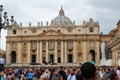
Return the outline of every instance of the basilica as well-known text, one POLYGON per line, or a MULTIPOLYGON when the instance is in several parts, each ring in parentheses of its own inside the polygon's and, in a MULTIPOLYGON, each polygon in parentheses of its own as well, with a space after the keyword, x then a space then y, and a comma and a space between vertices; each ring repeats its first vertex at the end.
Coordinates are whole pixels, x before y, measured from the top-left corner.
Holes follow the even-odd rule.
MULTIPOLYGON (((114 55, 111 50, 111 47, 113 46, 107 46, 112 44, 114 45, 111 41, 114 35, 112 33, 116 30, 112 31, 111 30, 111 34, 107 35, 102 34, 100 31, 100 27, 99 23, 91 18, 89 20, 85 21, 84 20, 82 25, 77 25, 76 26, 75 21, 73 21, 65 15, 65 13, 62 7, 61 8, 57 16, 53 20, 52 19, 50 25, 47 21, 45 26, 44 24, 43 26, 43 22, 38 22, 38 24, 37 26, 33 26, 30 22, 29 25, 30 26, 26 27, 22 26, 22 23, 18 24, 15 22, 13 26, 9 28, 8 29, 7 35, 6 37, 7 41, 6 42, 7 46, 6 55, 6 64, 19 64, 23 63, 27 64, 32 63, 38 63, 42 64, 47 63, 57 63, 55 64, 64 63, 62 64, 69 63, 83 63, 88 61, 92 61, 96 64, 98 65, 101 63, 102 55, 109 55, 106 60, 112 59, 112 55, 114 56, 114 55), (107 45, 101 46, 101 45, 103 43, 107 45), (104 48, 102 51, 101 48, 102 47, 104 48), (107 43, 110 42, 110 44, 107 43)), ((115 60, 112 62, 115 63, 115 60)))

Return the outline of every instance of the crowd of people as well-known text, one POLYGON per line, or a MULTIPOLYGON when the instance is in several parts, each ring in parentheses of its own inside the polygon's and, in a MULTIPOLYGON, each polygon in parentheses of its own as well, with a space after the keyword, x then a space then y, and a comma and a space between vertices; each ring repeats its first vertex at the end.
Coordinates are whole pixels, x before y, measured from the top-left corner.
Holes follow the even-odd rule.
POLYGON ((53 66, 47 67, 43 66, 35 67, 36 66, 32 67, 6 67, 4 68, 0 67, 0 80, 120 80, 120 67, 114 66, 116 67, 105 66, 101 66, 97 67, 93 64, 89 62, 87 62, 78 67, 77 65, 77 67, 73 66, 74 67, 67 67, 69 66, 65 67, 66 66, 62 67, 62 66, 57 67, 53 66))

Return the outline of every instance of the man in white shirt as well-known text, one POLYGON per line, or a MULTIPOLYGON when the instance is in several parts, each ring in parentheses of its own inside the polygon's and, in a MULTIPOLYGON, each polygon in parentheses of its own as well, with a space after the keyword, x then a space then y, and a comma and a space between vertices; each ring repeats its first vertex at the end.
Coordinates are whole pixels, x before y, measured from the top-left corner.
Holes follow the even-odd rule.
POLYGON ((70 73, 67 78, 67 80, 76 80, 75 69, 71 68, 70 69, 70 73))
POLYGON ((5 61, 3 57, 0 57, 0 70, 4 71, 4 65, 5 61))

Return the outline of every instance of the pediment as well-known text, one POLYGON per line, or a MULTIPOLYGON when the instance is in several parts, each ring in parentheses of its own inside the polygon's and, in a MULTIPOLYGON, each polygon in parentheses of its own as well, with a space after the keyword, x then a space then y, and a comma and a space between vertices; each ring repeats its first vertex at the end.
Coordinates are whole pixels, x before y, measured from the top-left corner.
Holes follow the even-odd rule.
POLYGON ((52 29, 49 30, 40 34, 41 35, 63 35, 63 33, 56 31, 52 29))

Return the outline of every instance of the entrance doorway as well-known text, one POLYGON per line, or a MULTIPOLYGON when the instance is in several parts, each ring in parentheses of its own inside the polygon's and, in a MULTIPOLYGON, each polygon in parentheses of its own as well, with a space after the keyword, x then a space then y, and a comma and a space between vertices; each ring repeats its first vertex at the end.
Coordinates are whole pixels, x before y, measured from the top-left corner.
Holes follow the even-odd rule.
POLYGON ((50 63, 54 63, 54 55, 52 53, 50 56, 50 63))
POLYGON ((61 63, 61 59, 62 58, 58 57, 58 63, 61 63))
POLYGON ((90 52, 91 56, 91 61, 94 61, 95 63, 95 51, 93 50, 88 51, 90 52))
POLYGON ((44 57, 43 56, 42 63, 44 63, 45 65, 46 61, 45 62, 46 58, 44 57))
POLYGON ((32 63, 36 63, 36 55, 34 53, 32 56, 32 63))
POLYGON ((16 63, 16 53, 17 52, 13 51, 11 53, 11 61, 12 65, 14 63, 16 63))
POLYGON ((73 58, 72 54, 68 54, 68 63, 72 63, 73 62, 73 58))

